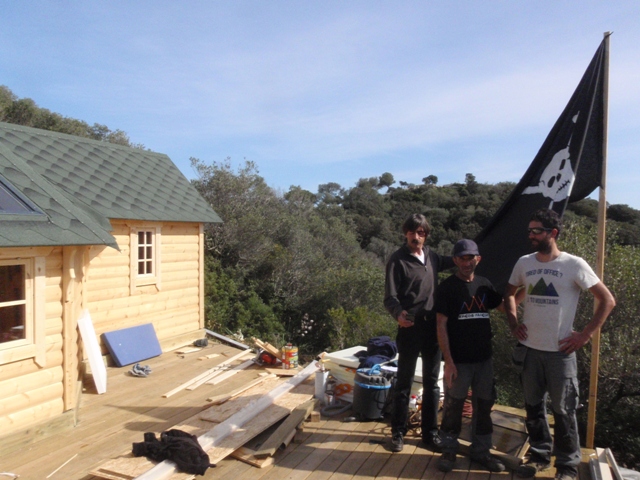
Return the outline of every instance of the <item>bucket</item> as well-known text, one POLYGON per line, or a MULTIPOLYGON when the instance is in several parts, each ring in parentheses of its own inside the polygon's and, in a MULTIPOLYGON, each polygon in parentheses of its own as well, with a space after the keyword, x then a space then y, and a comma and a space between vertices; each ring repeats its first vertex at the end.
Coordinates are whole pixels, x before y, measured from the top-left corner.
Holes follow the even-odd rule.
POLYGON ((352 406, 353 412, 360 416, 362 419, 377 420, 383 417, 383 412, 391 386, 390 380, 381 373, 379 364, 369 369, 358 369, 355 374, 354 383, 353 402, 352 406))
POLYGON ((292 345, 292 344, 288 344, 282 347, 283 356, 282 354, 282 365, 284 369, 298 369, 298 347, 292 345))

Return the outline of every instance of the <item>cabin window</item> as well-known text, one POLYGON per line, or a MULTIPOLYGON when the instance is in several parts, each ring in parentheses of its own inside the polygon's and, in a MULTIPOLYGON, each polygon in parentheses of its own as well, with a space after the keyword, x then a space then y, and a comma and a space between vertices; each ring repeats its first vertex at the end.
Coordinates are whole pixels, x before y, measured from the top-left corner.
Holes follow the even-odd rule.
POLYGON ((45 337, 45 302, 44 281, 45 261, 44 257, 27 257, 12 259, 0 259, 0 365, 30 358, 34 358, 38 366, 44 366, 46 362, 45 337), (36 277, 35 271, 41 272, 36 277))
POLYGON ((138 275, 154 275, 154 264, 154 233, 151 231, 139 231, 138 234, 138 275))
POLYGON ((3 344, 19 340, 25 340, 27 333, 27 267, 26 263, 9 265, 0 265, 0 343, 3 344))
POLYGON ((153 285, 160 289, 160 262, 161 230, 159 226, 143 227, 133 228, 130 235, 131 247, 131 294, 135 294, 138 287, 153 285))

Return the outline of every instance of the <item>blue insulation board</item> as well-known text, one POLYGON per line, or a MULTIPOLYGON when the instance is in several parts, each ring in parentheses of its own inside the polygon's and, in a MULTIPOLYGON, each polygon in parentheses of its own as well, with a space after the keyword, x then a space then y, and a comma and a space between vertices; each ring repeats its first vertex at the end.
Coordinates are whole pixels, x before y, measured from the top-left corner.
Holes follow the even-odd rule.
POLYGON ((102 337, 116 365, 120 367, 136 363, 143 360, 161 355, 162 351, 155 332, 153 325, 150 323, 115 331, 103 333, 102 337))

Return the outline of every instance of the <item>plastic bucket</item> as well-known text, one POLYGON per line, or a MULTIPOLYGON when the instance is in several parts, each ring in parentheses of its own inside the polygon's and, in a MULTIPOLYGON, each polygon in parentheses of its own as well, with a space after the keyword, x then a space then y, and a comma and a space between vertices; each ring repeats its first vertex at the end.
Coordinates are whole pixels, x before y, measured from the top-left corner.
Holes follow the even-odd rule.
POLYGON ((352 410, 363 419, 377 420, 383 417, 383 413, 391 385, 389 380, 381 373, 379 364, 369 369, 358 369, 355 374, 352 410))

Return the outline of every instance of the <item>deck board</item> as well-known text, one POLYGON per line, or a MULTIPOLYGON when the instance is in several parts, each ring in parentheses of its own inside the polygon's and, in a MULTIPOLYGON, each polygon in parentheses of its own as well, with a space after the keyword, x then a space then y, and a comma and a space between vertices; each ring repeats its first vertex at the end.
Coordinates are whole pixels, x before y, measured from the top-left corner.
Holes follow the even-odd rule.
MULTIPOLYGON (((108 368, 108 385, 106 394, 98 395, 90 387, 82 396, 77 427, 59 433, 0 458, 0 470, 14 473, 25 479, 42 480, 70 459, 50 480, 99 480, 88 472, 109 460, 116 458, 131 448, 131 443, 142 441, 144 432, 150 431, 158 433, 183 423, 207 408, 206 398, 227 393, 251 381, 257 374, 256 369, 243 371, 217 385, 203 385, 195 390, 179 392, 169 398, 162 398, 162 394, 222 362, 239 351, 226 345, 211 344, 200 353, 181 357, 173 353, 167 353, 144 362, 152 367, 152 374, 145 379, 127 375, 128 367, 108 368), (203 361, 197 358, 207 353, 227 353, 218 357, 203 361)), ((511 470, 500 474, 490 474, 461 454, 453 471, 445 475, 437 469, 437 455, 421 447, 417 435, 406 436, 404 452, 392 453, 387 449, 391 430, 387 421, 343 421, 351 412, 335 417, 324 417, 318 422, 305 422, 293 440, 286 448, 277 450, 274 456, 275 463, 260 469, 230 457, 218 462, 216 467, 208 470, 203 480, 221 479, 244 480, 360 480, 369 479, 390 480, 396 478, 415 480, 517 480, 511 470)), ((496 440, 507 445, 500 432, 496 440)), ((554 473, 552 469, 543 475, 552 478, 554 473)), ((521 427, 508 425, 515 431, 521 427)))

